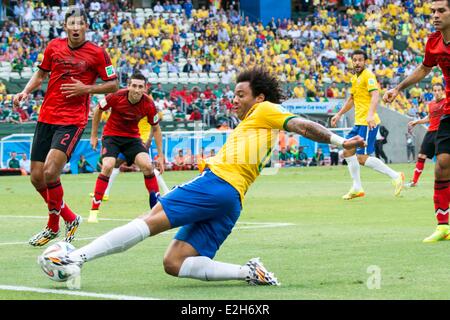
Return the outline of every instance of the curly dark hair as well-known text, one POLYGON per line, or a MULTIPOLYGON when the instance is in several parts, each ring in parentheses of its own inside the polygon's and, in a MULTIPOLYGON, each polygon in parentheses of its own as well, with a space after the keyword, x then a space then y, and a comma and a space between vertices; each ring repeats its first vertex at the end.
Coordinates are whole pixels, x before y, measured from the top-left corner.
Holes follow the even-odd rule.
POLYGON ((245 70, 240 73, 237 77, 236 83, 249 82, 250 87, 253 95, 255 97, 263 93, 265 100, 276 104, 280 104, 285 98, 284 94, 279 81, 276 76, 271 74, 265 69, 261 67, 257 67, 245 70))

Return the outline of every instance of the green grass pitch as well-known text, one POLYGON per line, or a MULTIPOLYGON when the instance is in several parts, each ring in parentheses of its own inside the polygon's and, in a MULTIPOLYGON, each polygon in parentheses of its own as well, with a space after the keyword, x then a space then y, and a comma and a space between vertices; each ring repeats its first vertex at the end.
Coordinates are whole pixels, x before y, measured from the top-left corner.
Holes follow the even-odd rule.
MULTIPOLYGON (((163 255, 173 236, 173 231, 148 239, 125 253, 105 257, 85 264, 82 271, 81 292, 167 299, 449 299, 450 243, 423 244, 422 240, 436 228, 432 198, 433 190, 433 163, 427 162, 419 187, 402 192, 402 197, 393 197, 393 187, 387 177, 363 167, 361 173, 367 197, 350 201, 340 200, 351 184, 346 167, 299 168, 281 169, 277 175, 262 175, 251 187, 247 194, 239 222, 216 256, 219 261, 242 264, 252 257, 260 257, 268 269, 274 272, 283 285, 279 287, 253 287, 239 281, 211 282, 175 278, 165 274, 162 265, 163 255), (371 268, 378 269, 381 276, 380 289, 369 289, 367 285, 371 268)), ((32 248, 26 244, 28 239, 45 225, 46 208, 26 177, 0 177, 0 286, 19 286, 46 289, 67 290, 66 285, 46 279, 36 262, 36 258, 45 248, 32 248)), ((125 221, 104 220, 97 224, 82 223, 73 244, 77 247, 147 211, 148 203, 142 175, 138 173, 120 174, 112 189, 110 201, 102 204, 101 218, 120 219, 125 221)), ((93 191, 96 175, 62 176, 66 202, 86 219, 90 204, 89 192, 93 191)), ((0 299, 93 299, 88 297, 4 290, 0 289, 0 299)), ((169 187, 187 181, 197 172, 168 172, 163 175, 169 187)), ((415 164, 392 165, 394 169, 403 170, 409 180, 415 164)))

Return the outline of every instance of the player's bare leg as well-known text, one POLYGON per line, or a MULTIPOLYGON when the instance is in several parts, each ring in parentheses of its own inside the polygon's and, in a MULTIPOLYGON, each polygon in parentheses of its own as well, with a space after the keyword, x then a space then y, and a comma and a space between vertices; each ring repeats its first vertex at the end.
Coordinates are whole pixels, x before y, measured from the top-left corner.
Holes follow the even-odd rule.
POLYGON ((426 243, 431 243, 443 240, 450 240, 449 219, 449 212, 450 192, 449 188, 450 180, 450 154, 444 153, 438 155, 435 167, 435 175, 434 198, 435 213, 438 225, 434 233, 422 241, 426 243))
POLYGON ((240 265, 220 262, 205 256, 200 256, 194 247, 185 241, 173 240, 166 251, 163 262, 165 272, 170 275, 182 278, 188 278, 206 281, 239 280, 244 280, 253 285, 279 285, 278 280, 274 277, 273 273, 267 271, 259 260, 259 258, 252 259, 244 265, 240 265))
MULTIPOLYGON (((272 273, 266 270, 258 258, 252 259, 244 265, 238 265, 214 261, 208 257, 202 256, 187 242, 174 240, 167 249, 163 262, 165 271, 170 275, 207 281, 232 280, 244 280, 253 285, 280 285, 272 273)), ((51 260, 43 258, 39 262, 46 264, 46 268, 66 268, 65 270, 74 270, 77 275, 83 263, 104 256, 125 251, 149 237, 171 229, 170 223, 160 203, 158 203, 150 212, 121 227, 116 228, 83 247, 74 251, 65 257, 58 257, 58 265, 51 260)))
POLYGON ((31 166, 31 182, 47 204, 49 212, 49 218, 47 227, 42 231, 31 238, 29 243, 34 246, 42 246, 59 235, 59 215, 61 215, 65 221, 66 227, 66 234, 65 241, 71 242, 78 227, 81 222, 81 217, 74 214, 63 200, 63 189, 59 179, 61 171, 67 161, 67 157, 64 152, 56 149, 51 149, 47 156, 45 163, 36 161, 32 161, 31 166))
POLYGON ((149 200, 150 208, 154 207, 158 201, 159 193, 159 188, 155 172, 148 153, 142 152, 137 154, 135 158, 135 162, 143 173, 145 185, 149 193, 149 200))
POLYGON ((344 200, 348 200, 353 199, 358 197, 362 197, 365 195, 364 191, 362 187, 360 175, 360 163, 356 154, 356 149, 344 149, 343 155, 347 163, 348 169, 351 177, 353 181, 353 184, 349 192, 342 197, 344 200))
POLYGON ((88 223, 97 223, 98 221, 97 215, 98 215, 100 205, 101 205, 105 191, 108 188, 109 178, 115 166, 116 162, 116 158, 112 157, 104 157, 102 160, 102 169, 96 181, 95 189, 90 212, 88 220, 88 223))

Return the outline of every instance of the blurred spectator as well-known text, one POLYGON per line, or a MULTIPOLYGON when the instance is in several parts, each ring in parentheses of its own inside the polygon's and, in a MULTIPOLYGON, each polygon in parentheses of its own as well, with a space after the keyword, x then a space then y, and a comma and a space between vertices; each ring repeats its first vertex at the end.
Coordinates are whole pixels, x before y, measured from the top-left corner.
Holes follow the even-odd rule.
POLYGON ((321 166, 325 165, 325 161, 323 151, 322 153, 322 148, 318 148, 316 153, 315 154, 312 158, 310 163, 309 166, 321 166))
POLYGON ((6 85, 2 82, 4 81, 0 81, 0 95, 6 95, 7 93, 6 89, 6 85))
POLYGON ((28 174, 30 173, 30 169, 31 163, 29 159, 27 159, 27 156, 24 152, 22 155, 22 159, 19 161, 20 167, 23 170, 28 174))
POLYGON ((339 148, 335 145, 330 144, 329 146, 330 152, 330 164, 331 166, 340 164, 339 163, 339 148))
POLYGON ((86 173, 95 172, 95 168, 87 162, 87 161, 84 156, 85 155, 80 155, 80 157, 78 163, 77 162, 78 168, 78 172, 81 173, 86 173), (88 168, 89 166, 90 170, 88 168))
POLYGON ((193 112, 190 115, 189 120, 192 121, 201 121, 202 119, 202 115, 200 111, 199 112, 198 108, 194 108, 193 112))
POLYGON ((184 73, 188 73, 188 74, 194 71, 193 65, 192 64, 190 60, 187 60, 186 64, 183 67, 182 72, 184 73))
POLYGON ((20 161, 15 157, 17 157, 17 153, 13 151, 12 153, 11 151, 11 157, 6 161, 7 168, 16 169, 20 169, 20 161))
POLYGON ((415 160, 415 135, 411 132, 413 131, 408 130, 406 134, 405 133, 406 141, 407 154, 407 158, 408 164, 411 160, 409 159, 412 158, 413 163, 415 160))
POLYGON ((174 171, 185 170, 185 158, 183 154, 183 149, 179 149, 178 153, 174 158, 174 160, 172 164, 172 168, 174 171))
POLYGON ((306 153, 304 152, 304 148, 303 146, 299 146, 298 151, 297 159, 296 160, 296 164, 302 166, 308 166, 308 157, 306 153))

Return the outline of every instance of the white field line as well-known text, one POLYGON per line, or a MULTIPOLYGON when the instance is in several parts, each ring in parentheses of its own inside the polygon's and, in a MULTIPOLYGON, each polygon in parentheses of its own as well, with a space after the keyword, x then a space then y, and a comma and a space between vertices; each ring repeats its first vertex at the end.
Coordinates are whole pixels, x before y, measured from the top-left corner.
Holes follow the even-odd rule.
POLYGON ((32 292, 48 294, 48 293, 53 294, 63 295, 76 296, 96 298, 104 299, 121 300, 158 300, 160 299, 150 297, 130 296, 126 295, 108 294, 104 294, 92 292, 66 290, 48 289, 31 287, 19 286, 4 285, 0 285, 0 290, 10 291, 25 292, 32 292))
MULTIPOLYGON (((292 223, 282 223, 260 222, 237 222, 238 226, 237 226, 232 230, 246 230, 250 229, 271 228, 286 227, 296 225, 292 223)), ((37 219, 47 219, 47 216, 16 216, 12 215, 8 216, 0 215, 0 219, 5 218, 15 219, 13 218, 22 219, 30 219, 28 218, 37 219)), ((25 245, 29 242, 17 241, 19 242, 0 242, 0 246, 19 245, 25 245)), ((98 220, 111 221, 131 221, 131 219, 113 218, 101 218, 98 220)), ((95 237, 91 237, 77 238, 73 241, 78 241, 91 240, 95 239, 99 236, 95 237)), ((171 230, 161 233, 169 235, 177 232, 177 230, 171 230)))

